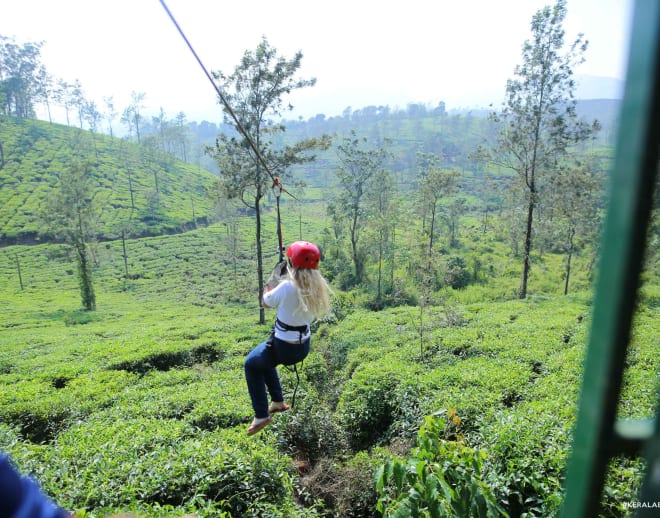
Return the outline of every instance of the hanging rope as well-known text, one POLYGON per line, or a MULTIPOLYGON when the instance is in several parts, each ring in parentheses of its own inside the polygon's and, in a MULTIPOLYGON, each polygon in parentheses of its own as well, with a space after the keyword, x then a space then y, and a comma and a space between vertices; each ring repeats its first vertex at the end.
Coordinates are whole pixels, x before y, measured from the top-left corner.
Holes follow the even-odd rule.
MULTIPOLYGON (((295 402, 297 393, 300 383, 300 376, 299 372, 297 368, 297 364, 293 364, 292 366, 284 366, 290 372, 294 372, 296 376, 296 382, 293 393, 291 401, 291 408, 293 409, 295 406, 295 402)), ((302 369, 304 361, 303 359, 300 363, 302 369)))
POLYGON ((235 123, 236 127, 249 144, 256 157, 273 181, 274 183, 277 179, 271 172, 268 166, 253 140, 244 128, 237 116, 219 87, 210 74, 199 57, 166 4, 164 0, 160 0, 161 4, 180 34, 205 74, 213 86, 219 98, 227 111, 235 123))
POLYGON ((213 86, 220 100, 233 120, 237 129, 246 140, 257 159, 273 182, 272 188, 276 198, 277 212, 277 227, 279 254, 279 262, 283 261, 283 248, 281 224, 280 211, 280 196, 283 191, 293 198, 297 200, 295 196, 283 188, 280 178, 274 175, 271 171, 254 141, 244 128, 225 96, 210 74, 197 54, 183 31, 166 4, 164 0, 159 1, 203 71, 206 76, 213 86))

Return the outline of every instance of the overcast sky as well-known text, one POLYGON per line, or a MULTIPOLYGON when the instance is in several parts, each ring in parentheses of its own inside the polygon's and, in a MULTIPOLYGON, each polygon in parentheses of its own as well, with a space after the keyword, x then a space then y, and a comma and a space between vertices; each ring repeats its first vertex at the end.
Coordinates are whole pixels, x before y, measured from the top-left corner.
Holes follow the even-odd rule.
MULTIPOLYGON (((448 109, 501 104, 507 79, 513 77, 513 68, 520 62, 522 42, 529 38, 532 15, 551 0, 339 0, 329 1, 291 0, 253 0, 249 2, 218 0, 164 0, 207 68, 231 73, 245 51, 255 49, 263 36, 287 59, 300 49, 304 55, 299 77, 317 79, 317 86, 296 92, 290 101, 296 108, 290 116, 339 115, 348 105, 355 109, 370 105, 404 106, 408 102, 433 103, 444 101, 448 109)), ((118 112, 129 104, 131 91, 145 92, 146 111, 156 112, 162 107, 171 119, 181 110, 192 120, 220 121, 221 112, 213 89, 158 0, 1 0, 0 35, 15 38, 17 43, 44 41, 42 60, 52 75, 70 82, 80 79, 87 98, 95 100, 100 111, 107 111, 102 98, 112 95, 118 112)), ((578 74, 624 79, 633 0, 567 0, 566 42, 572 42, 580 31, 590 42, 585 63, 574 71, 578 74)))

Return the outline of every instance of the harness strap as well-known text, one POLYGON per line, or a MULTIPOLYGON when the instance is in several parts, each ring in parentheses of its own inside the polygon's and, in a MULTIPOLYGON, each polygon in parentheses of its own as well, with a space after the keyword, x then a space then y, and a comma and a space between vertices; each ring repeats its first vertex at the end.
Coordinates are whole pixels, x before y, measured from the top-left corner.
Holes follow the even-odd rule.
POLYGON ((299 343, 302 343, 302 337, 309 332, 309 325, 297 326, 292 326, 283 322, 276 317, 276 325, 280 326, 283 329, 287 331, 294 331, 299 333, 299 343))
MULTIPOLYGON (((297 326, 292 326, 283 322, 276 317, 276 325, 279 325, 283 329, 287 331, 297 331, 299 334, 299 343, 302 343, 302 337, 309 332, 309 325, 297 326)), ((291 408, 295 407, 295 401, 300 382, 300 376, 296 363, 291 366, 285 364, 284 366, 287 370, 295 372, 296 378, 296 383, 291 402, 291 408)), ((275 326, 274 325, 267 343, 272 346, 272 342, 274 338, 275 326)), ((299 362, 302 368, 304 360, 299 362)))
MULTIPOLYGON (((291 401, 291 408, 294 408, 295 404, 296 396, 299 386, 300 382, 300 376, 299 372, 297 368, 297 364, 294 364, 291 369, 291 366, 284 366, 287 370, 295 372, 296 378, 296 385, 295 385, 291 401)), ((304 360, 303 359, 300 363, 301 367, 302 368, 304 360)))

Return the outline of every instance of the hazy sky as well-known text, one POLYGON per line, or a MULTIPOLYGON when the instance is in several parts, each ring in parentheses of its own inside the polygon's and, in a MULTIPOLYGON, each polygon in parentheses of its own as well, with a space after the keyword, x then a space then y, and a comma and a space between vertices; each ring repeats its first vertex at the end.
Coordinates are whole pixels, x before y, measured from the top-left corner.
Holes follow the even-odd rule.
MULTIPOLYGON (((506 79, 513 77, 513 69, 521 60, 521 45, 529 37, 532 14, 552 0, 337 0, 324 2, 305 0, 254 0, 250 2, 218 0, 164 0, 207 68, 231 73, 245 51, 255 49, 263 35, 283 55, 289 59, 299 49, 304 55, 299 77, 318 79, 315 87, 297 91, 290 101, 296 108, 290 116, 339 115, 348 105, 355 109, 368 105, 404 106, 408 102, 434 103, 444 101, 449 109, 502 103, 506 79)), ((102 98, 112 95, 118 112, 129 104, 131 91, 145 92, 145 113, 163 108, 171 119, 181 110, 192 120, 221 120, 221 112, 211 86, 158 0, 0 0, 4 4, 0 18, 0 36, 15 37, 17 43, 44 41, 42 60, 52 75, 70 82, 80 79, 87 98, 95 100, 100 111, 107 111, 102 98)), ((566 42, 572 42, 580 31, 590 42, 585 62, 575 73, 624 79, 633 0, 567 0, 566 42)))

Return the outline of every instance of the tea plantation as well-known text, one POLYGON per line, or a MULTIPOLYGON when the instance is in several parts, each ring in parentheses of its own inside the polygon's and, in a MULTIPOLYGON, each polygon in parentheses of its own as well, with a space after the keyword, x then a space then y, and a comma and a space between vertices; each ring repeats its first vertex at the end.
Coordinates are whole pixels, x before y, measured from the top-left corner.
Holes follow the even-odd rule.
MULTIPOLYGON (((270 332, 267 326, 260 326, 250 244, 241 244, 239 262, 228 260, 227 230, 221 223, 179 235, 138 239, 127 242, 127 280, 121 240, 97 244, 95 279, 99 309, 93 312, 81 311, 77 282, 65 248, 59 245, 11 246, 0 250, 0 446, 23 472, 32 474, 61 506, 91 518, 119 512, 143 516, 354 516, 405 515, 413 497, 420 504, 432 498, 418 482, 429 473, 408 471, 408 466, 443 466, 436 491, 445 490, 446 516, 554 516, 558 512, 590 321, 591 294, 533 296, 521 301, 476 284, 461 291, 446 290, 434 306, 401 306, 376 312, 367 310, 361 294, 335 292, 335 315, 316 325, 311 354, 302 367, 294 410, 276 417, 272 426, 253 438, 245 434, 252 415, 242 370, 243 357, 270 332), (476 501, 486 511, 470 510, 476 501)), ((649 281, 643 291, 627 363, 625 390, 619 411, 621 418, 653 415, 660 362, 657 314, 660 291, 649 281)), ((619 459, 610 466, 604 505, 605 516, 626 516, 622 503, 633 500, 643 468, 641 461, 619 459)), ((296 387, 296 373, 279 369, 288 400, 296 387)), ((245 217, 239 224, 248 230, 251 220, 245 217)), ((274 226, 269 214, 265 228, 274 226)))

